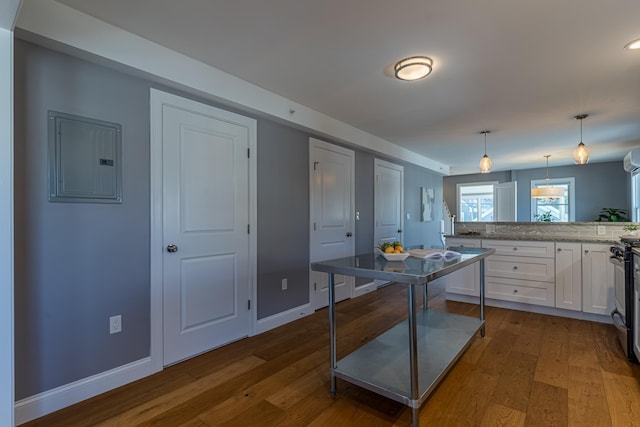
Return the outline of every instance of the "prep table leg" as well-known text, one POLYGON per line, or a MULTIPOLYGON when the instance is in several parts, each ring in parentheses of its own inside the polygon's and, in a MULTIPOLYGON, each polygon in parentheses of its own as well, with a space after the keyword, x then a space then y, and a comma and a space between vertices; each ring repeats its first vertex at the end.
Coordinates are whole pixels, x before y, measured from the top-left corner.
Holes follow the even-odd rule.
POLYGON ((330 343, 330 387, 331 395, 335 397, 336 393, 336 379, 334 374, 334 370, 337 366, 336 359, 336 337, 335 314, 335 295, 334 274, 329 272, 328 277, 328 305, 329 321, 330 343))
POLYGON ((423 287, 423 310, 425 310, 425 312, 428 308, 427 289, 427 284, 425 283, 423 287))
MULTIPOLYGON (((417 332, 416 307, 416 296, 415 285, 409 285, 408 294, 408 315, 409 337, 409 345, 411 388, 411 400, 416 402, 419 398, 418 358, 417 347, 417 332)), ((419 408, 412 407, 412 427, 419 427, 419 408)), ((426 285, 422 285, 426 288, 426 285)))

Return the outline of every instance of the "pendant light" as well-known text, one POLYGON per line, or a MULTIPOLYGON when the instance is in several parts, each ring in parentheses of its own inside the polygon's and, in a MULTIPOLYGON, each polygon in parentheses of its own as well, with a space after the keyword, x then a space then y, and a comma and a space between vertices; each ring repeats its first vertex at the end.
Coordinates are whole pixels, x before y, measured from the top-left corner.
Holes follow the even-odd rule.
POLYGON ((575 119, 580 120, 580 142, 576 148, 573 152, 573 157, 576 164, 587 164, 589 160, 589 156, 590 152, 589 150, 582 141, 582 120, 589 116, 586 114, 581 114, 574 117, 575 119))
POLYGON ((492 167, 492 162, 486 153, 486 135, 491 132, 487 130, 479 132, 484 135, 484 154, 479 164, 480 169, 481 173, 489 173, 492 167))
POLYGON ((560 187, 556 187, 550 186, 549 182, 548 165, 548 160, 551 155, 545 155, 546 161, 546 168, 547 172, 546 179, 546 183, 547 187, 539 187, 531 189, 531 197, 534 198, 547 199, 563 197, 564 195, 564 189, 560 187))

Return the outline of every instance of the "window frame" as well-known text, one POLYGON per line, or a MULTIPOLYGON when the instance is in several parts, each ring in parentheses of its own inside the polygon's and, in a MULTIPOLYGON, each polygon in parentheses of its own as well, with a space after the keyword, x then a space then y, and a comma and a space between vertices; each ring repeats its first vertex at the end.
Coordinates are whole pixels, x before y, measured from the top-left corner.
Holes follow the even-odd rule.
MULTIPOLYGON (((491 186, 493 191, 495 191, 495 185, 499 184, 499 181, 492 181, 473 182, 457 183, 456 186, 456 205, 458 216, 456 221, 461 222, 483 222, 481 221, 477 221, 463 220, 460 213, 462 212, 461 199, 460 197, 461 193, 461 188, 466 187, 470 187, 491 186)), ((495 204, 494 206, 494 213, 495 211, 495 204)))
MULTIPOLYGON (((535 179, 530 181, 530 188, 533 189, 542 184, 543 185, 549 184, 554 185, 568 185, 568 201, 567 203, 568 217, 567 221, 556 221, 559 222, 575 222, 575 177, 565 177, 563 178, 535 179)), ((537 222, 535 215, 537 211, 537 204, 538 202, 536 198, 530 197, 530 220, 533 222, 537 222)))

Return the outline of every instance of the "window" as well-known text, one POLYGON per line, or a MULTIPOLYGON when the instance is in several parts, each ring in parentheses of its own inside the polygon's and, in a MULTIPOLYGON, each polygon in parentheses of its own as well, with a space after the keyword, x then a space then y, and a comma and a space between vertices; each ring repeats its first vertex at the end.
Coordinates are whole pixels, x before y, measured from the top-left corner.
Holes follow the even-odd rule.
POLYGON ((569 178, 561 178, 534 180, 531 181, 531 188, 540 188, 553 186, 563 188, 564 190, 564 196, 559 198, 545 199, 531 198, 531 221, 540 221, 543 215, 550 219, 551 222, 570 222, 575 221, 575 179, 571 177, 569 178))
POLYGON ((461 222, 469 221, 480 222, 489 222, 494 221, 494 186, 498 182, 484 182, 482 183, 457 184, 458 217, 457 220, 461 222))

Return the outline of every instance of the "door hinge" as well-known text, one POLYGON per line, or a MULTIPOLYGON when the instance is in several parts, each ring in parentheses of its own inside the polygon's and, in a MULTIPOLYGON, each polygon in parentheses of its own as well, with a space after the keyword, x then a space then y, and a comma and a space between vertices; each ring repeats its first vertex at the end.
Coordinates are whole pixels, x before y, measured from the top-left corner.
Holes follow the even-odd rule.
POLYGON ((317 166, 319 163, 318 161, 314 161, 313 166, 313 170, 316 171, 317 166))
POLYGON ((251 311, 251 300, 248 300, 248 307, 247 305, 249 311, 250 309, 251 311))
POLYGON ((315 281, 314 283, 314 291, 318 290, 317 289, 317 285, 315 281))
POLYGON ((250 148, 247 148, 247 157, 250 158, 250 148))
POLYGON ((315 232, 316 228, 316 224, 314 221, 313 225, 313 229, 315 232))
POLYGON ((247 234, 250 234, 250 224, 248 224, 247 227, 247 234))

